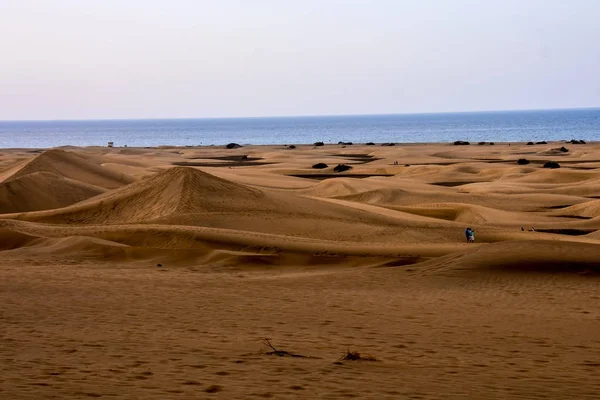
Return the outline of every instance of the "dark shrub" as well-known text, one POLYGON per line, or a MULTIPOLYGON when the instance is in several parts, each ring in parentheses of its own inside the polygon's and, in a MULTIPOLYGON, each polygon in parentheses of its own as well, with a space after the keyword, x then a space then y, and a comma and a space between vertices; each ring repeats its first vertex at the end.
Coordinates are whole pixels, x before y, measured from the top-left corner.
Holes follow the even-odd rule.
POLYGON ((562 152, 568 152, 569 150, 563 146, 563 148, 562 146, 559 150, 562 152))
POLYGON ((335 172, 343 172, 352 169, 352 166, 351 166, 344 164, 339 164, 332 170, 335 172))
POLYGON ((518 159, 517 162, 519 165, 526 165, 530 163, 530 161, 526 159, 522 158, 520 159, 518 159))
POLYGON ((553 169, 560 168, 560 166, 558 162, 553 161, 549 161, 545 163, 543 167, 553 169))
POLYGON ((495 145, 495 143, 494 142, 490 142, 489 145, 495 145))
POLYGON ((290 149, 294 149, 297 147, 294 145, 290 145, 286 148, 290 149))
POLYGON ((337 143, 340 145, 353 145, 353 142, 343 142, 341 141, 337 143))
POLYGON ((324 146, 324 143, 322 142, 316 142, 315 141, 314 146, 324 146))
POLYGON ((242 146, 238 145, 240 144, 234 143, 230 143, 226 145, 226 148, 229 149, 234 149, 242 147, 242 146))
POLYGON ((547 142, 545 141, 539 141, 534 144, 547 144, 547 142))
POLYGON ((312 168, 317 169, 323 169, 328 167, 328 165, 324 163, 317 163, 312 166, 312 168))
POLYGON ((381 146, 395 146, 395 143, 382 143, 381 146))
POLYGON ((534 143, 532 142, 527 142, 527 145, 534 145, 534 143))
POLYGON ((478 145, 484 145, 487 143, 485 142, 478 142, 478 145))
POLYGON ((470 145, 470 142, 466 141, 455 141, 454 144, 455 146, 460 145, 470 145))
POLYGON ((376 144, 372 142, 367 142, 366 145, 371 145, 371 146, 376 144))
POLYGON ((572 140, 565 143, 576 144, 585 144, 587 143, 583 140, 579 140, 572 139, 572 140))

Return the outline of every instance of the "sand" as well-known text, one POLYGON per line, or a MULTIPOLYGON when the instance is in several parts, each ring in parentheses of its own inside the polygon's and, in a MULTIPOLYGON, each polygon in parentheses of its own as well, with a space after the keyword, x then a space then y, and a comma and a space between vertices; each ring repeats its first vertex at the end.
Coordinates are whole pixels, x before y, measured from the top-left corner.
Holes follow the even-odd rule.
POLYGON ((597 399, 600 392, 600 165, 600 144, 568 145, 569 153, 555 151, 564 143, 496 145, 407 144, 390 147, 358 145, 280 146, 211 147, 11 149, 0 152, 0 399, 92 398, 147 399, 241 399, 264 398, 287 399, 506 399, 597 399), (467 245, 463 232, 468 225, 475 229, 476 243, 467 245), (376 361, 340 359, 350 350, 376 361), (561 169, 549 170, 541 167, 547 160, 559 161, 561 169), (341 163, 354 167, 338 174, 332 168, 341 163), (284 353, 271 354, 265 338, 284 353), (321 161, 329 165, 324 170, 310 168, 321 161), (517 165, 518 158, 528 158, 530 165, 517 165))

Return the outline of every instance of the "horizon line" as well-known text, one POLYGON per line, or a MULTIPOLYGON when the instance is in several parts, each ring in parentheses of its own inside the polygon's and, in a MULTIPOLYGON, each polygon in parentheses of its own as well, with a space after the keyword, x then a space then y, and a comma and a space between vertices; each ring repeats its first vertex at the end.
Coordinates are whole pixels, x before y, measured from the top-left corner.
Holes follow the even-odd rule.
POLYGON ((0 123, 7 122, 61 122, 110 121, 153 121, 176 120, 217 120, 236 119, 240 120, 245 119, 271 119, 304 118, 337 117, 357 117, 380 116, 438 115, 449 114, 465 114, 488 113, 515 112, 565 111, 586 110, 600 110, 600 106, 592 106, 588 107, 547 108, 531 109, 512 109, 478 110, 447 111, 427 112, 395 113, 338 114, 313 114, 291 115, 242 116, 220 117, 138 117, 116 118, 86 118, 80 119, 76 118, 60 119, 0 119, 0 123))

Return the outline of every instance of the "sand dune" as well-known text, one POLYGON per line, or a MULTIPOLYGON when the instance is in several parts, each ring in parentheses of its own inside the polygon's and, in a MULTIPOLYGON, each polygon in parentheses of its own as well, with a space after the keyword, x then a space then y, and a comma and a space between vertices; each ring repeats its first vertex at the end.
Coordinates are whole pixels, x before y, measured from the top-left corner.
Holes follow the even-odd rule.
POLYGON ((46 219, 54 222, 99 224, 104 223, 139 223, 179 215, 207 212, 239 211, 261 207, 262 192, 232 183, 191 168, 176 167, 157 174, 143 180, 78 205, 51 213, 33 215, 32 219, 46 219))
POLYGON ((460 222, 467 224, 492 224, 495 226, 514 226, 514 227, 535 225, 543 223, 552 223, 556 222, 556 218, 521 212, 509 212, 481 206, 456 203, 430 203, 423 207, 395 207, 395 209, 406 212, 436 218, 460 222))
POLYGON ((32 159, 9 169, 3 172, 0 176, 0 180, 4 182, 9 182, 16 179, 33 173, 44 172, 48 173, 108 189, 116 188, 133 181, 129 176, 119 173, 117 173, 107 170, 78 154, 58 149, 51 149, 44 152, 32 159))
POLYGON ((0 214, 16 213, 59 208, 67 206, 87 199, 105 192, 106 191, 102 188, 78 181, 63 177, 47 172, 37 172, 21 176, 0 183, 0 214))
POLYGON ((586 201, 556 210, 553 212, 554 214, 565 215, 587 218, 595 218, 600 217, 600 200, 594 200, 586 199, 586 201))
POLYGON ((479 247, 471 251, 466 251, 442 257, 438 259, 414 265, 413 268, 423 274, 434 274, 457 275, 468 273, 477 273, 486 274, 504 272, 538 274, 544 275, 551 274, 591 274, 589 273, 600 274, 600 264, 596 256, 600 250, 600 242, 595 244, 561 241, 526 240, 515 242, 501 242, 479 247))
POLYGON ((390 398, 597 398, 597 385, 600 247, 600 179, 596 170, 600 145, 591 142, 561 155, 549 151, 562 143, 535 146, 499 143, 494 146, 454 146, 446 144, 295 146, 245 146, 231 151, 223 146, 184 148, 67 148, 47 150, 4 150, 0 155, 0 305, 0 397, 14 399, 115 397, 153 399, 174 398, 390 398), (311 165, 324 161, 331 166, 349 162, 360 178, 337 177, 333 172, 324 181, 293 176, 313 172, 311 165), (261 344, 267 336, 278 349, 312 357, 277 357, 261 344), (340 361, 347 350, 373 355, 378 361, 340 361), (245 156, 261 159, 261 165, 231 165, 223 160, 245 156), (560 170, 546 170, 540 165, 552 158, 564 163, 560 170), (475 227, 476 243, 466 243, 465 226, 475 227), (182 167, 177 163, 193 161, 212 166, 182 167), (522 167, 515 162, 524 156, 533 162, 522 167))

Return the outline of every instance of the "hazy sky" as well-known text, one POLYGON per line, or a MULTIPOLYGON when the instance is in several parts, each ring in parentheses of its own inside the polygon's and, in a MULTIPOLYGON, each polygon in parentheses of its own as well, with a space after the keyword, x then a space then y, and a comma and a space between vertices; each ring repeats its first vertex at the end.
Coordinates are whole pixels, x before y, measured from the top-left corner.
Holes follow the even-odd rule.
POLYGON ((600 106, 600 0, 191 0, 0 0, 0 119, 155 118, 394 113, 510 109, 566 108, 600 106))

